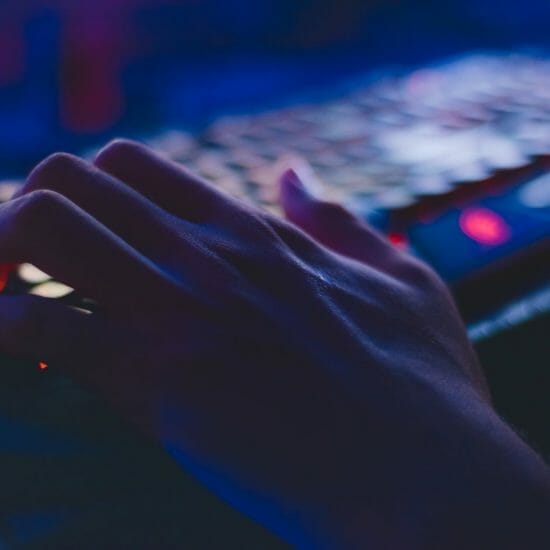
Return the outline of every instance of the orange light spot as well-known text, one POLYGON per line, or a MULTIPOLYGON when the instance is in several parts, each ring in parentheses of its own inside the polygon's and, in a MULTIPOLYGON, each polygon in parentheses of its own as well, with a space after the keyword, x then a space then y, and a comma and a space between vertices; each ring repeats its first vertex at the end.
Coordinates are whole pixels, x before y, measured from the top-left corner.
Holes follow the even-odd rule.
POLYGON ((509 240, 511 231, 509 227, 500 215, 489 209, 476 207, 465 210, 461 215, 459 221, 460 227, 465 234, 472 239, 482 244, 496 246, 504 243, 509 240))
POLYGON ((47 364, 43 362, 39 362, 39 367, 41 371, 42 369, 42 371, 47 369, 48 367, 48 365, 47 364))

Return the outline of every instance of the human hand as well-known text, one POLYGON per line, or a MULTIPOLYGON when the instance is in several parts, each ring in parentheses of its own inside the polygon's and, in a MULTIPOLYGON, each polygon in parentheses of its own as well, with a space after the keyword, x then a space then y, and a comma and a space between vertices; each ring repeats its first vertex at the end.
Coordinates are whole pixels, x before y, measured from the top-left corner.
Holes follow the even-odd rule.
MULTIPOLYGON (((281 203, 292 225, 230 198, 178 166, 135 144, 116 141, 99 154, 94 167, 69 155, 56 155, 39 165, 16 198, 0 208, 0 262, 30 262, 100 304, 99 313, 91 315, 36 297, 1 297, 0 302, 0 348, 14 355, 44 360, 96 390, 220 496, 296 545, 321 547, 461 548, 488 534, 482 531, 479 516, 498 494, 525 502, 544 500, 544 466, 494 413, 480 369, 450 296, 439 278, 426 266, 392 246, 342 208, 313 199, 293 171, 286 172, 281 187, 281 203)), ((494 511, 495 522, 508 521, 509 508, 494 511)))

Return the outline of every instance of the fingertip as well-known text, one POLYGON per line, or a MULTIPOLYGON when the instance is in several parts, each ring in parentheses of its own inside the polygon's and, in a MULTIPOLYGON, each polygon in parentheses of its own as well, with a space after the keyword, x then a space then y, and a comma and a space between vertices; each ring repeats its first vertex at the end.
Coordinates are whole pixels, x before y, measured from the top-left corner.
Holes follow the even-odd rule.
POLYGON ((113 163, 130 161, 137 153, 141 152, 145 149, 144 145, 138 142, 124 138, 116 138, 103 147, 96 155, 93 163, 100 168, 109 166, 113 163))
POLYGON ((299 175, 297 170, 294 168, 289 168, 281 175, 281 187, 283 191, 287 191, 297 198, 306 199, 313 198, 313 193, 305 181, 303 175, 299 175))
POLYGON ((280 179, 280 203, 287 217, 292 218, 296 215, 297 211, 308 205, 312 201, 316 199, 310 187, 306 182, 305 178, 294 168, 290 168, 284 171, 280 179))
POLYGON ((75 170, 86 165, 86 162, 81 158, 65 152, 56 152, 41 160, 29 173, 24 184, 13 194, 10 200, 13 201, 37 189, 44 188, 49 188, 53 182, 58 182, 63 179, 69 174, 73 174, 75 170))

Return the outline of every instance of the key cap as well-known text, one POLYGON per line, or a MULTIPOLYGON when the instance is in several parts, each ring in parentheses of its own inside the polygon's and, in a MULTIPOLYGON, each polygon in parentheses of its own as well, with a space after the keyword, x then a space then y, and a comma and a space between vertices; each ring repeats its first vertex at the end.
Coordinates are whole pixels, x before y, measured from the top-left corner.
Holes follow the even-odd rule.
POLYGON ((17 272, 18 276, 26 283, 31 285, 35 285, 43 283, 51 279, 51 277, 31 264, 26 263, 19 266, 17 272))

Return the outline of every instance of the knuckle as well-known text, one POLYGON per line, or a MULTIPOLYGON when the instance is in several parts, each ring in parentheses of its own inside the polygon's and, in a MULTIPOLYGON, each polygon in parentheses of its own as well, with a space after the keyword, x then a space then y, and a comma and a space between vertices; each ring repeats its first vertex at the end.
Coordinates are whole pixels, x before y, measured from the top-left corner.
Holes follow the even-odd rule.
POLYGON ((39 189, 54 189, 60 187, 67 178, 67 173, 73 173, 81 161, 69 154, 65 153, 55 153, 44 160, 32 171, 24 185, 21 194, 29 193, 39 189))
POLYGON ((43 189, 39 189, 25 195, 18 205, 14 218, 14 224, 17 229, 23 229, 41 223, 46 217, 50 217, 60 210, 64 199, 59 194, 54 191, 43 189))
POLYGON ((105 166, 122 161, 134 156, 140 151, 142 146, 137 143, 127 139, 117 138, 108 143, 98 154, 95 160, 95 164, 99 166, 105 166))
POLYGON ((63 175, 69 170, 71 170, 79 164, 79 159, 67 153, 55 153, 44 160, 34 169, 29 178, 29 181, 38 185, 41 183, 47 183, 50 178, 57 179, 63 175))
POLYGON ((246 206, 239 217, 239 223, 242 229, 242 236, 248 241, 253 248, 255 244, 262 247, 272 247, 280 242, 280 238, 276 231, 270 222, 269 218, 261 211, 246 206))
POLYGON ((421 290, 427 290, 432 291, 435 289, 443 288, 445 286, 439 275, 429 266, 423 262, 412 258, 408 258, 406 263, 402 268, 402 278, 411 285, 421 290))
POLYGON ((257 214, 252 216, 253 222, 257 229, 257 235, 261 236, 261 240, 272 246, 280 242, 280 238, 279 236, 270 223, 268 219, 264 217, 262 213, 257 214))

